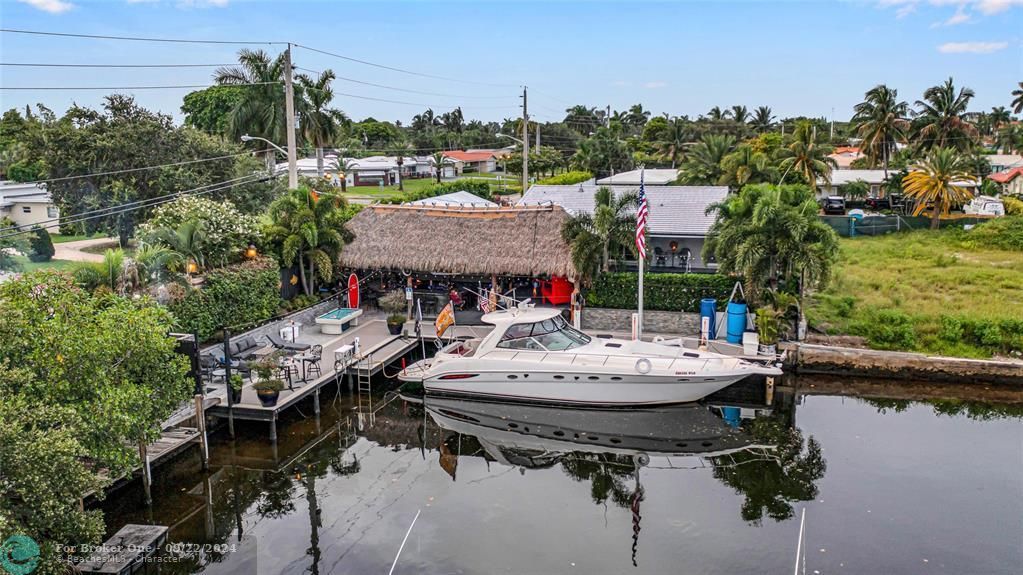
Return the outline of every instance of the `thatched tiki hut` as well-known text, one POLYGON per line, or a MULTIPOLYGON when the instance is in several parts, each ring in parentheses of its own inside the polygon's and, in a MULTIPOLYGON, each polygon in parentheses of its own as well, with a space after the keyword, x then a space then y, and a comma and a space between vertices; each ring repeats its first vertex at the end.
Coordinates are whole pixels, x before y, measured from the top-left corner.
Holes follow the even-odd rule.
POLYGON ((496 278, 502 276, 535 277, 566 277, 572 282, 576 276, 569 244, 562 238, 561 230, 569 215, 559 206, 542 206, 487 208, 393 205, 374 205, 364 209, 346 225, 356 238, 340 252, 341 267, 427 273, 496 278))

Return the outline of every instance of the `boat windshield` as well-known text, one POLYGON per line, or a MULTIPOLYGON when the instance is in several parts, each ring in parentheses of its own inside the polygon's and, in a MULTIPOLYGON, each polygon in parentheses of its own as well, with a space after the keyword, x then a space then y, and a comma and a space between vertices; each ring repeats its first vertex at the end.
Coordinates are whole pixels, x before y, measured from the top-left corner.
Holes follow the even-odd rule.
POLYGON ((496 347, 500 348, 545 351, 564 351, 585 345, 592 340, 589 336, 577 330, 566 322, 561 315, 540 322, 517 324, 510 326, 503 335, 496 347))

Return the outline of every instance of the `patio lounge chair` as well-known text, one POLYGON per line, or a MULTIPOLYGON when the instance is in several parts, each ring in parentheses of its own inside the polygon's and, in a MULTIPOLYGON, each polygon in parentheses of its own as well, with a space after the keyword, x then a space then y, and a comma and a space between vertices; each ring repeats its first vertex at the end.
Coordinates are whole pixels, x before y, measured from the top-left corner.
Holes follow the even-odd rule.
POLYGON ((311 346, 309 344, 305 344, 285 341, 276 334, 274 333, 267 334, 267 339, 272 346, 278 349, 288 351, 296 351, 300 352, 308 350, 311 346))

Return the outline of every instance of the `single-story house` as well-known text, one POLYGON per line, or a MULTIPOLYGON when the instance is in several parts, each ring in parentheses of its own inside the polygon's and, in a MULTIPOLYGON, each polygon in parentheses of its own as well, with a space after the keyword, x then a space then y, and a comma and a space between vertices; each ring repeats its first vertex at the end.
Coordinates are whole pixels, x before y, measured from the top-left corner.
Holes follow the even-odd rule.
MULTIPOLYGON (((728 193, 728 186, 664 186, 646 186, 649 213, 648 224, 648 254, 650 258, 650 271, 676 272, 695 271, 713 271, 717 266, 715 262, 703 260, 702 251, 707 235, 715 219, 714 213, 706 214, 709 206, 724 199, 728 193)), ((596 191, 600 186, 593 184, 575 185, 533 185, 518 202, 519 206, 559 205, 572 215, 593 212, 596 191)), ((638 186, 610 186, 615 195, 638 191, 638 186)))
MULTIPOLYGON (((837 195, 841 195, 841 187, 857 181, 862 181, 868 184, 870 190, 869 195, 873 197, 882 197, 884 193, 884 186, 886 175, 884 170, 876 169, 849 169, 847 170, 831 170, 830 183, 820 178, 817 183, 819 198, 837 195)), ((979 184, 974 180, 954 182, 958 185, 975 191, 979 184)), ((888 176, 899 171, 888 169, 888 176)))
POLYGON ((485 173, 490 173, 497 170, 498 155, 492 150, 476 150, 472 151, 452 151, 444 152, 444 157, 462 162, 462 171, 468 172, 485 173))
MULTIPOLYGON (((645 169, 643 173, 644 184, 648 186, 662 186, 674 184, 678 177, 678 169, 645 169)), ((633 170, 616 174, 600 179, 595 182, 599 185, 613 185, 636 186, 640 185, 640 176, 641 170, 633 170)))
POLYGON ((59 229, 59 224, 55 221, 60 215, 59 211, 52 201, 51 196, 44 186, 32 183, 17 183, 4 181, 0 183, 0 218, 6 217, 13 221, 15 225, 23 227, 45 224, 41 226, 51 230, 59 229))
MULTIPOLYGON (((345 174, 347 186, 380 185, 381 181, 385 185, 397 184, 399 175, 397 156, 372 156, 364 158, 346 158, 343 163, 349 168, 345 174)), ((435 176, 433 157, 405 157, 400 168, 401 178, 423 178, 435 176)), ((297 161, 298 176, 314 178, 318 175, 317 162, 316 158, 302 158, 297 161)), ((326 155, 324 159, 324 175, 332 180, 336 186, 340 186, 338 171, 339 164, 338 157, 334 155, 326 155)), ((277 164, 276 169, 278 174, 286 174, 288 167, 286 162, 277 164)))
POLYGON ((990 174, 987 178, 999 185, 1003 194, 1008 194, 1018 196, 1023 196, 1023 166, 1019 166, 1008 170, 990 174))
POLYGON ((851 165, 854 161, 863 157, 863 155, 858 147, 852 146, 840 146, 835 148, 834 152, 828 156, 836 162, 838 169, 843 170, 851 169, 851 165))
POLYGON ((983 156, 989 163, 991 167, 991 173, 994 174, 1008 171, 1019 167, 1023 167, 1023 156, 1016 154, 992 154, 983 156))
POLYGON ((482 198, 466 191, 458 191, 451 193, 422 199, 406 203, 406 205, 425 206, 439 206, 446 207, 459 206, 483 208, 498 208, 499 204, 482 198))

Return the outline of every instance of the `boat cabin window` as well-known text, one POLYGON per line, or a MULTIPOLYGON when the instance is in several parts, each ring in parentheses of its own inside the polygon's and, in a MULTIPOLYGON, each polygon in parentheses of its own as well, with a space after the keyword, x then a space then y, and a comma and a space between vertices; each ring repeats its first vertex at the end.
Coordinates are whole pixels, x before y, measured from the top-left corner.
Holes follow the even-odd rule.
POLYGON ((589 336, 570 326, 560 315, 540 322, 512 325, 506 330, 497 346, 499 348, 544 351, 564 351, 585 345, 591 341, 589 336))

